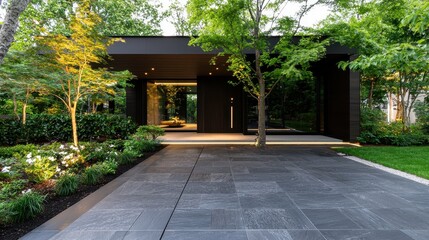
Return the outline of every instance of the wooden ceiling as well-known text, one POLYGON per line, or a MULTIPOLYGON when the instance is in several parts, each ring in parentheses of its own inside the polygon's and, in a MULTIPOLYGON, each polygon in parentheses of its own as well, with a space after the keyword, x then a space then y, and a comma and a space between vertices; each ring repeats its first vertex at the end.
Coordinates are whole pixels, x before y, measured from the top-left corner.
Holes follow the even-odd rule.
POLYGON ((226 57, 218 57, 215 65, 210 64, 210 60, 216 55, 204 54, 125 54, 111 54, 113 60, 109 61, 109 66, 114 70, 128 70, 138 77, 138 79, 159 80, 193 80, 200 76, 231 76, 231 72, 227 72, 226 57))

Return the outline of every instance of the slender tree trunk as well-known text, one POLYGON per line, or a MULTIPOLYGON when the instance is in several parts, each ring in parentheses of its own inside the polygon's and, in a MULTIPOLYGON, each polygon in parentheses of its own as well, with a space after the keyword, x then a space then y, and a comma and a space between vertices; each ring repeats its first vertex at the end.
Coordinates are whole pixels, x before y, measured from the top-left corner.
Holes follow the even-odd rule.
POLYGON ((8 51, 11 44, 14 40, 14 37, 18 24, 19 15, 25 10, 30 1, 31 0, 11 0, 7 9, 6 15, 2 26, 0 30, 0 64, 2 64, 4 58, 8 51))
POLYGON ((26 123, 26 115, 27 103, 24 103, 22 109, 22 124, 25 125, 26 123))
POLYGON ((266 129, 265 122, 266 118, 265 105, 265 82, 263 78, 260 66, 260 53, 257 49, 255 52, 255 61, 256 67, 255 65, 259 86, 258 107, 258 135, 256 141, 256 146, 259 147, 265 147, 266 143, 266 129))
POLYGON ((76 110, 77 104, 74 105, 74 106, 70 108, 70 113, 72 125, 72 132, 73 142, 76 147, 78 146, 78 138, 77 131, 76 114, 76 110))

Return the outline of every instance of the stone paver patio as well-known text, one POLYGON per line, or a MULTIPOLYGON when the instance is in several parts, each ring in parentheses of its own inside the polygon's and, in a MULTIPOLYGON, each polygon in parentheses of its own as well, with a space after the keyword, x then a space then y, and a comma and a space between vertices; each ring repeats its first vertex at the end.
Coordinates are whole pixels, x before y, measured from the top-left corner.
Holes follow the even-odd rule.
POLYGON ((429 187, 340 157, 326 147, 299 147, 271 146, 263 151, 250 146, 169 146, 140 164, 123 177, 123 183, 75 221, 57 230, 41 226, 23 239, 111 239, 218 240, 242 240, 287 239, 312 240, 363 239, 386 240, 429 239, 429 187))

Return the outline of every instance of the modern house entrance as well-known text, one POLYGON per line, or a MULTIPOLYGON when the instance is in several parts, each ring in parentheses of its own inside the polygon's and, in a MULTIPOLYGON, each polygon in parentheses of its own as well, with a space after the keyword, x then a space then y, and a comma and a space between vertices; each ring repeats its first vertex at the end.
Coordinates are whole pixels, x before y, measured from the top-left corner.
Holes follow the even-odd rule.
MULTIPOLYGON (((215 65, 210 61, 218 52, 205 53, 200 48, 188 46, 189 37, 125 37, 125 43, 116 43, 108 49, 114 60, 109 65, 116 70, 130 70, 137 78, 132 82, 133 87, 127 87, 127 115, 132 117, 138 124, 156 124, 171 132, 184 131, 191 131, 199 133, 232 133, 255 134, 257 126, 257 101, 246 93, 240 85, 235 86, 229 83, 234 80, 227 68, 226 57, 218 57, 215 65)), ((311 135, 324 135, 346 141, 355 141, 359 133, 359 75, 348 70, 344 71, 337 67, 337 62, 349 60, 354 55, 351 50, 337 44, 327 47, 327 55, 320 61, 312 64, 311 69, 314 75, 302 80, 291 80, 277 86, 266 100, 266 126, 268 134, 311 135)), ((247 54, 252 59, 252 51, 247 54)), ((279 40, 273 36, 272 41, 279 40)))

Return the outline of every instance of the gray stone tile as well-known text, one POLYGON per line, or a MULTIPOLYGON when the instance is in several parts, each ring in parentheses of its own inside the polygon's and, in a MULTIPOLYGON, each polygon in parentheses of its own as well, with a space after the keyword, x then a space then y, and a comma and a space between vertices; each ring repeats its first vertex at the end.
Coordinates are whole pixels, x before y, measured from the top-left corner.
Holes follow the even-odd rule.
POLYGON ((254 173, 250 174, 244 173, 236 173, 238 174, 234 174, 234 181, 237 182, 253 182, 251 181, 259 182, 270 181, 274 181, 278 182, 283 180, 287 174, 281 173, 254 173))
POLYGON ((307 209, 311 208, 318 209, 323 209, 344 208, 351 208, 360 207, 358 204, 341 194, 288 194, 291 198, 300 208, 307 209))
POLYGON ((191 176, 189 181, 192 182, 229 182, 233 181, 232 174, 228 173, 193 173, 191 176))
POLYGON ((315 229, 314 225, 299 211, 295 209, 243 209, 243 218, 247 229, 315 229))
POLYGON ((377 183, 383 190, 393 193, 424 193, 429 193, 429 187, 425 185, 414 182, 410 180, 404 179, 396 181, 386 180, 383 179, 377 183))
POLYGON ((350 219, 343 214, 337 209, 303 209, 302 211, 319 230, 322 229, 363 229, 350 219))
POLYGON ((227 194, 236 193, 236 189, 235 188, 234 183, 230 182, 199 182, 189 182, 186 187, 184 193, 187 194, 227 194))
POLYGON ((195 170, 194 168, 193 173, 231 173, 231 169, 228 165, 228 167, 195 167, 195 170))
POLYGON ((193 167, 161 167, 151 166, 143 170, 142 171, 142 172, 147 173, 191 173, 193 167))
POLYGON ((242 209, 251 208, 275 208, 279 209, 286 208, 297 208, 296 206, 289 198, 285 193, 278 193, 255 194, 238 194, 238 195, 242 209))
POLYGON ((429 230, 419 230, 421 231, 415 230, 403 230, 404 234, 405 233, 413 239, 416 240, 428 240, 429 238, 429 230))
POLYGON ((177 208, 180 209, 239 209, 240 205, 238 197, 236 194, 183 194, 179 201, 177 208))
POLYGON ((288 173, 291 171, 283 167, 248 167, 248 169, 251 174, 254 173, 288 173))
POLYGON ((179 197, 177 194, 173 195, 169 194, 154 194, 150 195, 111 195, 107 197, 97 204, 94 208, 98 210, 107 209, 135 209, 158 208, 174 208, 179 197))
POLYGON ((399 197, 394 195, 387 192, 365 192, 361 193, 345 194, 345 196, 353 200, 363 207, 368 208, 410 208, 415 207, 411 203, 399 197))
POLYGON ((335 230, 337 231, 332 230, 326 231, 328 230, 322 230, 321 232, 327 240, 342 240, 346 239, 355 240, 413 240, 409 236, 398 230, 335 230))
POLYGON ((385 230, 392 230, 396 229, 393 225, 388 223, 385 221, 380 217, 367 209, 354 208, 352 209, 340 209, 341 212, 359 226, 363 229, 385 230))
POLYGON ((128 181, 121 187, 119 192, 115 192, 115 194, 126 195, 139 195, 162 194, 180 194, 185 186, 185 182, 171 182, 167 184, 163 183, 146 182, 142 182, 128 181))
POLYGON ((292 240, 292 239, 287 230, 248 230, 247 232, 247 236, 248 240, 292 240))
POLYGON ((135 181, 152 182, 159 183, 180 182, 185 182, 189 179, 189 174, 187 173, 178 173, 174 174, 170 173, 144 173, 142 174, 137 174, 132 177, 131 180, 135 181))
POLYGON ((126 233, 125 231, 83 231, 78 230, 74 231, 63 231, 51 238, 51 240, 74 240, 79 239, 92 240, 96 240, 103 239, 110 240, 123 239, 126 233))
POLYGON ((143 211, 134 223, 130 229, 130 230, 134 231, 161 230, 165 229, 166 226, 171 215, 173 211, 173 209, 144 209, 143 211))
POLYGON ((247 240, 246 232, 244 231, 171 231, 167 230, 164 235, 162 239, 163 240, 203 240, 201 239, 208 240, 247 240))
POLYGON ((429 207, 429 194, 428 192, 422 193, 415 193, 404 192, 400 193, 396 193, 394 194, 412 203, 412 205, 416 207, 425 208, 429 207))
POLYGON ((61 231, 57 230, 47 230, 45 231, 33 231, 20 238, 20 240, 46 240, 51 238, 55 235, 61 231))
POLYGON ((283 192, 283 191, 277 183, 273 181, 267 181, 265 182, 235 182, 235 187, 237 191, 237 193, 254 194, 270 193, 283 192))
POLYGON ((243 227, 241 211, 237 210, 213 209, 215 210, 203 209, 176 209, 167 227, 168 230, 193 230, 197 229, 200 230, 223 229, 242 229, 243 227))
POLYGON ((161 239, 162 231, 128 231, 123 239, 124 240, 157 240, 161 239))
POLYGON ((326 240, 321 233, 317 230, 288 230, 289 233, 293 240, 326 240))
POLYGON ((424 216, 427 214, 421 214, 418 209, 391 209, 385 208, 383 209, 368 209, 372 212, 376 214, 387 222, 393 225, 398 229, 409 230, 429 230, 429 221, 428 216, 424 216))
POLYGON ((90 211, 86 213, 79 218, 68 227, 66 229, 67 231, 90 230, 120 231, 125 231, 129 229, 140 215, 142 211, 126 210, 104 210, 100 211, 90 211))

